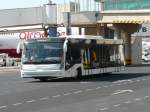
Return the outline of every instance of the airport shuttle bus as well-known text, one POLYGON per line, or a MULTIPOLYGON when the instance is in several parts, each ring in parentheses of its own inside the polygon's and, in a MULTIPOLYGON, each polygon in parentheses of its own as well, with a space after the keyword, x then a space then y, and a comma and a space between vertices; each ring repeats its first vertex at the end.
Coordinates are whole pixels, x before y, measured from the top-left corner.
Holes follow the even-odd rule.
POLYGON ((44 81, 50 78, 72 77, 80 78, 85 75, 100 74, 109 73, 113 72, 120 71, 123 66, 123 64, 121 61, 119 46, 123 44, 123 41, 119 39, 118 40, 110 39, 104 39, 100 36, 75 35, 73 36, 67 36, 64 38, 58 37, 54 37, 38 39, 25 40, 25 41, 18 45, 17 52, 19 53, 21 48, 22 55, 21 64, 21 77, 26 78, 33 78, 38 79, 42 81, 44 81))

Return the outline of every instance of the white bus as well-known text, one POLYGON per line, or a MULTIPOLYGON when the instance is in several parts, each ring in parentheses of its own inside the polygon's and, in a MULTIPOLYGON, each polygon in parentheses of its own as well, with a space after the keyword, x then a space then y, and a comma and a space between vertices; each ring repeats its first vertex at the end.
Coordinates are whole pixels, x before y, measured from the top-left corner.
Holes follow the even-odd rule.
MULTIPOLYGON (((21 71, 21 77, 26 78, 33 78, 38 79, 42 81, 45 81, 50 78, 71 77, 81 78, 81 77, 85 75, 98 74, 108 73, 116 71, 120 71, 123 65, 120 58, 119 46, 123 44, 123 40, 104 39, 100 36, 75 35, 73 36, 66 36, 66 38, 56 37, 52 38, 52 37, 48 38, 36 39, 27 40, 22 43, 22 48, 21 71)), ((18 53, 20 50, 21 44, 19 44, 17 50, 18 53)))

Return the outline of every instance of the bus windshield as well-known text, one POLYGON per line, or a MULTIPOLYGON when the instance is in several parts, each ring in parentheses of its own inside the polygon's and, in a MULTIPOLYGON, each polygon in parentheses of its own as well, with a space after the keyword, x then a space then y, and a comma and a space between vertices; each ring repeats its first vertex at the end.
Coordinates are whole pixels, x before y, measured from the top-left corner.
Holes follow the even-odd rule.
POLYGON ((62 59, 63 51, 63 42, 57 42, 47 41, 49 42, 45 41, 44 42, 40 41, 40 42, 35 41, 37 42, 32 42, 24 43, 23 57, 22 60, 23 64, 60 64, 62 59))

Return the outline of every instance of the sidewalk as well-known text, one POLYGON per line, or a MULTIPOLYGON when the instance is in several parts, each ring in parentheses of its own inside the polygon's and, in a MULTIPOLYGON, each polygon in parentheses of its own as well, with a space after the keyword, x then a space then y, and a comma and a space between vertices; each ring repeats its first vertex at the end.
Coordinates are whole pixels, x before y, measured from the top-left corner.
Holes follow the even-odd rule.
POLYGON ((7 67, 0 67, 0 72, 3 71, 1 72, 6 71, 6 72, 9 71, 19 71, 20 67, 21 66, 9 66, 7 67))

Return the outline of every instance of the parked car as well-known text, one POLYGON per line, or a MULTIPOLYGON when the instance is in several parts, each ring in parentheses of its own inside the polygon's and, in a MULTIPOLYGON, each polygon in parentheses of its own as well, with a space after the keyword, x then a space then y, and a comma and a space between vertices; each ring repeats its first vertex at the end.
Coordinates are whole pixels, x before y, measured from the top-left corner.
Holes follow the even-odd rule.
POLYGON ((142 53, 142 60, 145 62, 149 62, 150 60, 150 52, 144 52, 146 53, 142 53))
POLYGON ((14 58, 11 58, 7 55, 9 54, 3 53, 1 53, 0 56, 0 65, 3 66, 14 66, 14 62, 15 63, 13 59, 14 58))

